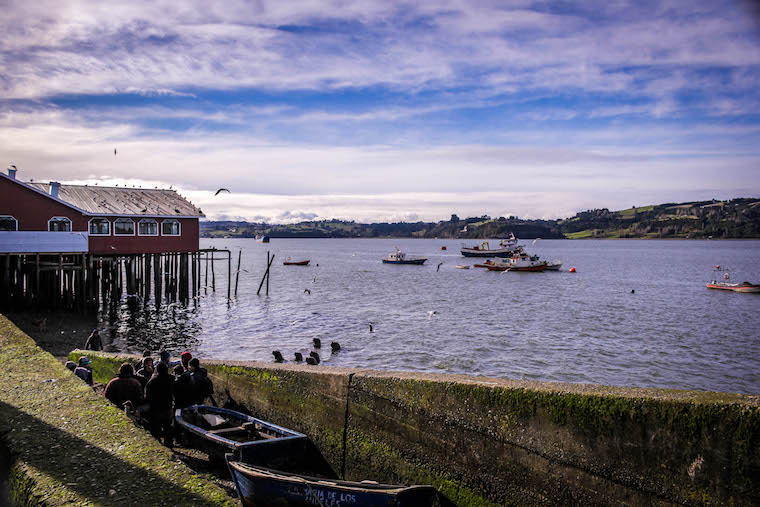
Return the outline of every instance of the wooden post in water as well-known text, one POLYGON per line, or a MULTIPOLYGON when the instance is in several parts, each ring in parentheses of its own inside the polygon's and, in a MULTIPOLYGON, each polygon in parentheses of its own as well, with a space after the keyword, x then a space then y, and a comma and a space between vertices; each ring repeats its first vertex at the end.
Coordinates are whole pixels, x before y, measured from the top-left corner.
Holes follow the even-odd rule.
POLYGON ((235 290, 234 295, 237 296, 239 275, 241 266, 242 248, 241 248, 239 252, 238 263, 236 274, 235 290))
POLYGON ((204 293, 207 293, 208 283, 208 275, 209 259, 208 252, 204 252, 205 266, 205 274, 204 289, 204 293))
POLYGON ((229 301, 231 294, 231 251, 227 250, 228 264, 228 284, 227 297, 229 301))
POLYGON ((212 292, 215 292, 215 279, 214 258, 214 252, 212 249, 211 256, 211 263, 212 283, 212 292))
POLYGON ((191 270, 192 295, 192 298, 195 300, 197 293, 196 281, 197 273, 196 253, 190 254, 191 270))
POLYGON ((258 296, 266 279, 267 285, 267 291, 266 295, 268 295, 268 286, 269 274, 271 266, 274 260, 274 254, 272 254, 270 260, 270 253, 268 250, 267 255, 267 268, 262 278, 261 282, 257 291, 258 296))

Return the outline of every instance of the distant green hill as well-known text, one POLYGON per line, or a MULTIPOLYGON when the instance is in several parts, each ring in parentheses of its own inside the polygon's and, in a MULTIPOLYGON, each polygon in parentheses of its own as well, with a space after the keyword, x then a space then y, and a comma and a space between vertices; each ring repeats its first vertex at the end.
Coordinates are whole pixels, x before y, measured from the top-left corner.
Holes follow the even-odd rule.
POLYGON ((573 217, 562 220, 525 220, 514 216, 494 218, 485 216, 462 219, 453 214, 449 221, 431 222, 408 222, 363 224, 352 221, 310 221, 286 225, 229 221, 201 222, 201 237, 254 237, 259 234, 277 238, 417 237, 422 238, 460 238, 464 239, 503 238, 512 233, 523 239, 542 238, 546 239, 559 238, 581 239, 590 238, 760 238, 760 198, 739 198, 728 201, 706 201, 653 205, 616 211, 597 209, 579 212, 573 217))
POLYGON ((573 239, 590 238, 760 238, 760 199, 740 198, 727 201, 705 201, 654 205, 617 211, 598 209, 581 212, 570 218, 558 222, 560 229, 566 237, 573 239))

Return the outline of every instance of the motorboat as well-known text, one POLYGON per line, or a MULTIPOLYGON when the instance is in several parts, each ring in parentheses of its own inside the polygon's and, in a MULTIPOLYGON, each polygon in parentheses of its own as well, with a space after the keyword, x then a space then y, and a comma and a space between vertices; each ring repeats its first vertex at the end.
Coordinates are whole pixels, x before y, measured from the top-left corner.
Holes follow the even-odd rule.
POLYGON ((455 265, 456 269, 470 269, 470 265, 455 265))
POLYGON ((740 283, 731 283, 729 271, 716 266, 713 273, 713 280, 706 285, 707 289, 727 290, 736 292, 751 293, 760 293, 760 284, 753 284, 747 281, 740 283), (719 281, 720 276, 718 276, 719 273, 723 273, 723 281, 719 281))
MULTIPOLYGON (((537 272, 543 271, 546 269, 548 262, 540 260, 538 256, 532 256, 526 253, 522 248, 519 248, 515 255, 504 261, 504 263, 508 265, 506 271, 514 271, 537 272)), ((489 267, 489 269, 494 269, 494 267, 489 267)), ((505 269, 497 269, 503 271, 505 269)))
POLYGON ((414 507, 440 505, 440 494, 433 486, 409 486, 378 484, 372 481, 355 482, 333 479, 326 479, 282 471, 249 464, 228 458, 227 463, 243 507, 254 507, 280 505, 295 506, 306 506, 323 505, 338 506, 345 505, 414 507))
POLYGON ((559 271, 563 263, 561 260, 555 260, 553 261, 548 261, 545 270, 550 271, 559 271))
POLYGON ((519 247, 517 244, 518 239, 511 233, 509 238, 500 241, 497 248, 491 248, 489 242, 484 242, 479 245, 471 246, 467 246, 463 244, 460 250, 461 254, 466 257, 503 257, 501 258, 511 257, 519 247))
POLYGON ((396 252, 389 254, 388 258, 383 258, 381 262, 388 264, 403 264, 418 265, 422 265, 426 262, 427 258, 419 258, 407 257, 405 253, 401 251, 397 246, 396 248, 396 252))
POLYGON ((256 242, 265 243, 269 243, 270 241, 270 237, 266 235, 256 235, 255 238, 256 242))

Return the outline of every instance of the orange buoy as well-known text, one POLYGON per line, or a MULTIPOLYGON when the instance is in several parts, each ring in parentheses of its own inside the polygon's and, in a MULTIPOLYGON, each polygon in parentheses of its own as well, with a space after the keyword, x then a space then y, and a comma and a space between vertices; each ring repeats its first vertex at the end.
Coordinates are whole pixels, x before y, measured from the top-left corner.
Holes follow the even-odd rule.
POLYGON ((571 267, 569 271, 569 272, 574 273, 576 272, 576 268, 575 267, 571 267))

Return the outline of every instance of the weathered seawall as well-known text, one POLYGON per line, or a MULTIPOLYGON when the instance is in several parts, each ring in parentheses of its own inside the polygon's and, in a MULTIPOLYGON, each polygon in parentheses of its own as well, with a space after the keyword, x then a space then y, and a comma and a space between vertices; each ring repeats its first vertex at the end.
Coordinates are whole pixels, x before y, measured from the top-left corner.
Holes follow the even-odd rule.
MULTIPOLYGON (((336 471, 350 479, 369 479, 397 483, 433 483, 457 505, 573 505, 760 504, 760 396, 653 389, 633 389, 588 385, 530 382, 465 376, 388 372, 282 364, 210 361, 204 364, 213 380, 218 403, 245 409, 260 417, 308 434, 336 471)), ((93 361, 98 381, 110 380, 123 360, 137 361, 136 357, 87 352, 93 361)))

